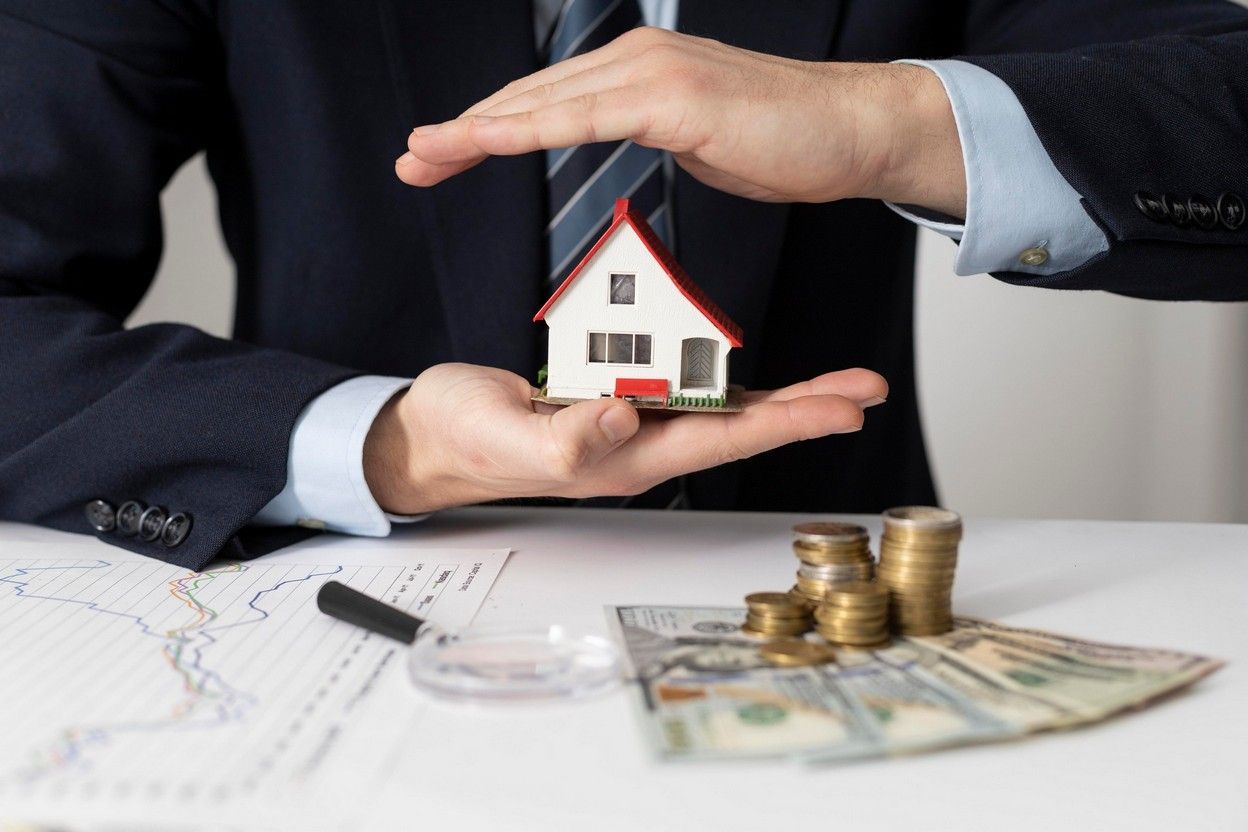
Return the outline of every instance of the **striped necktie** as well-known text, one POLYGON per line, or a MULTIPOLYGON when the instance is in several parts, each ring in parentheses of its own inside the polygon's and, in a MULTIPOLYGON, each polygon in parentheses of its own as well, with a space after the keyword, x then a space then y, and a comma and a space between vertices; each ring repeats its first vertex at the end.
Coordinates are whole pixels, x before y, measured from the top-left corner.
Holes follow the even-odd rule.
MULTIPOLYGON (((616 197, 629 197, 633 207, 643 213, 665 244, 670 244, 670 214, 665 197, 662 152, 627 141, 597 143, 547 151, 547 172, 549 220, 546 230, 549 254, 547 290, 558 284, 584 256, 609 225, 616 197)), ((638 0, 564 0, 548 41, 547 60, 551 64, 597 49, 643 22, 638 0)))

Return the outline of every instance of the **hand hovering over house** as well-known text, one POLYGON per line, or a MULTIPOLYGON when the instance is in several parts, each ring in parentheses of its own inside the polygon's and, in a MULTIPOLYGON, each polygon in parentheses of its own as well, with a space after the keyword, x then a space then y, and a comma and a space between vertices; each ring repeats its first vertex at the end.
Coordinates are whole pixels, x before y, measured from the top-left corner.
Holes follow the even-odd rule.
POLYGON ((926 68, 905 65, 805 62, 756 53, 709 40, 652 28, 639 28, 606 45, 510 83, 451 122, 419 127, 408 137, 408 151, 395 162, 398 175, 405 183, 427 187, 472 167, 490 155, 510 155, 593 142, 631 139, 639 144, 671 151, 678 164, 703 183, 737 195, 764 201, 822 202, 851 197, 876 198, 921 206, 955 217, 965 216, 966 186, 960 143, 949 100, 937 76, 926 68))
POLYGON ((746 393, 746 409, 736 413, 692 413, 643 419, 632 405, 614 397, 588 400, 563 408, 531 402, 534 390, 525 379, 504 370, 465 364, 441 364, 422 372, 407 392, 391 401, 375 420, 364 445, 364 474, 375 499, 388 513, 413 514, 503 498, 547 496, 580 497, 636 494, 675 476, 748 457, 795 441, 860 430, 864 417, 863 409, 884 401, 888 385, 880 375, 862 368, 833 372, 777 391, 746 393))

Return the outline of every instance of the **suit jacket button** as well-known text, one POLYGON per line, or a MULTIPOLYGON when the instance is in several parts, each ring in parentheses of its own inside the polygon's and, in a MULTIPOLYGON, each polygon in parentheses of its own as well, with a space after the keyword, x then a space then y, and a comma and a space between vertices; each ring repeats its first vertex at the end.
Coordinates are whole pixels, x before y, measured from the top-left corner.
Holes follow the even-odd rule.
POLYGON ((179 512, 171 515, 165 522, 160 534, 161 542, 168 547, 175 547, 181 544, 188 536, 192 525, 192 520, 190 516, 184 513, 179 512))
POLYGON ((1217 211, 1223 226, 1227 229, 1233 231, 1237 230, 1244 225, 1247 213, 1244 199, 1234 192, 1224 192, 1219 198, 1217 205, 1217 211))
POLYGON ((1190 223, 1191 215, 1187 203, 1170 194, 1166 194, 1163 198, 1167 213, 1171 222, 1180 228, 1185 227, 1190 223))
POLYGON ((157 506, 151 506, 142 513, 139 522, 139 535, 142 540, 153 541, 160 537, 167 515, 165 510, 157 506))
POLYGON ((116 526, 118 533, 124 536, 132 536, 138 533, 140 526, 140 519, 145 509, 142 503, 135 501, 129 501, 122 504, 116 514, 116 526))
POLYGON ((102 533, 112 531, 116 525, 116 515, 113 505, 101 499, 97 499, 89 502, 85 505, 84 510, 87 521, 95 531, 102 533))
POLYGON ((1204 229, 1213 229, 1218 223, 1218 212, 1212 203, 1200 195, 1192 195, 1188 201, 1188 207, 1191 218, 1198 226, 1204 229))
POLYGON ((1134 196, 1135 205, 1145 217, 1155 222, 1166 222, 1168 218, 1167 210, 1163 201, 1155 195, 1145 191, 1137 191, 1134 196))

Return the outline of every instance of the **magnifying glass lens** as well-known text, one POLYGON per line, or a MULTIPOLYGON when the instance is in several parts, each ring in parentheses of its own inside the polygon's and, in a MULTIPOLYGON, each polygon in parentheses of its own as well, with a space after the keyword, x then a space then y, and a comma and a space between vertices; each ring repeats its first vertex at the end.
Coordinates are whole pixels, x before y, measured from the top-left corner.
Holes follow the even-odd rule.
POLYGON ((571 634, 559 626, 544 627, 476 627, 457 633, 425 632, 412 645, 408 659, 408 673, 414 685, 432 695, 455 700, 526 701, 545 699, 575 699, 593 695, 617 684, 620 679, 620 657, 615 645, 603 638, 571 634))

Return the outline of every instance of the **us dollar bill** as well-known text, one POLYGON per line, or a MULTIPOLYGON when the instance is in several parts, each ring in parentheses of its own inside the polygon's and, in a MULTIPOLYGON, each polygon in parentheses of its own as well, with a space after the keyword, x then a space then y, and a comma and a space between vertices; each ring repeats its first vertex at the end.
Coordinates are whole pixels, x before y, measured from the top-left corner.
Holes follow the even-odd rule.
POLYGON ((1193 682, 1222 666, 1217 660, 1185 653, 1109 645, 962 617, 950 633, 936 637, 898 639, 888 649, 841 653, 835 663, 812 667, 771 667, 758 653, 759 642, 740 633, 744 609, 708 607, 620 606, 606 610, 625 652, 635 686, 642 727, 655 752, 669 759, 723 759, 774 756, 817 762, 842 761, 1014 738, 1033 732, 1084 724, 1150 701, 1193 682))

